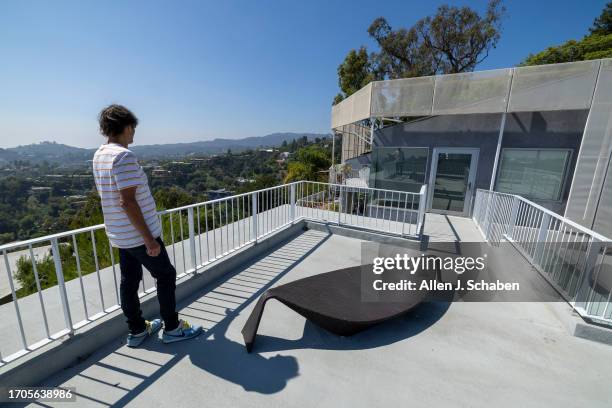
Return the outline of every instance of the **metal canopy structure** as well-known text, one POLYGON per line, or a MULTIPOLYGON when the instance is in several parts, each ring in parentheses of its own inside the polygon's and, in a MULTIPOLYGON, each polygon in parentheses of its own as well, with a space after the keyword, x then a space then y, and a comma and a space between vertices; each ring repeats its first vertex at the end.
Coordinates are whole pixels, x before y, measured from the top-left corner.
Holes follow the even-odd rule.
POLYGON ((457 114, 568 110, 577 109, 590 109, 600 69, 612 69, 612 59, 501 69, 463 73, 372 82, 341 102, 332 107, 331 124, 332 129, 339 130, 344 126, 372 118, 377 118, 405 116, 409 117, 457 114))

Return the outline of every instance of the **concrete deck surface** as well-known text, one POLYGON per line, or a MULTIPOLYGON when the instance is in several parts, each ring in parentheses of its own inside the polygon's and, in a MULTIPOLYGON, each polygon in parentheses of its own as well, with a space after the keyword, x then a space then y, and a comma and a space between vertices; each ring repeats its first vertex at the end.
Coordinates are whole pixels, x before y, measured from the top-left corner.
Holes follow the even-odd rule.
MULTIPOLYGON (((405 316, 349 338, 340 338, 321 330, 278 302, 268 302, 253 353, 246 353, 240 332, 259 294, 268 287, 327 271, 360 264, 361 240, 310 230, 261 258, 254 260, 233 276, 228 276, 179 305, 181 316, 206 327, 205 334, 187 342, 165 345, 156 339, 149 339, 140 350, 125 347, 123 338, 113 341, 81 363, 48 379, 45 385, 76 386, 79 406, 169 406, 268 407, 477 406, 538 407, 548 406, 605 407, 612 399, 608 380, 612 374, 612 347, 569 336, 552 305, 543 303, 426 303, 405 316)), ((474 230, 458 231, 461 238, 472 235, 474 230)), ((48 406, 59 406, 63 404, 44 403, 48 406)), ((75 403, 63 403, 72 408, 75 403)))
POLYGON ((428 236, 431 241, 444 242, 452 242, 456 241, 463 242, 481 242, 485 241, 471 218, 462 217, 430 213, 425 213, 424 229, 423 233, 428 236))

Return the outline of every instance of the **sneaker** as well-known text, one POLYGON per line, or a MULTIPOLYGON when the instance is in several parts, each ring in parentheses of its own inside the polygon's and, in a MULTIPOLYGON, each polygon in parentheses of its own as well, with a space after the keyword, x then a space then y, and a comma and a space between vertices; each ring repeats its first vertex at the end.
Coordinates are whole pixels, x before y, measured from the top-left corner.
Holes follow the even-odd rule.
POLYGON ((164 330, 162 337, 162 343, 171 343, 185 340, 196 337, 203 331, 202 326, 194 326, 190 325, 187 321, 181 319, 177 328, 171 331, 164 330))
POLYGON ((137 347, 143 343, 145 339, 151 335, 157 333, 161 329, 162 325, 162 321, 159 319, 155 319, 151 321, 145 320, 146 329, 142 332, 138 334, 128 334, 127 341, 127 346, 132 348, 137 347))

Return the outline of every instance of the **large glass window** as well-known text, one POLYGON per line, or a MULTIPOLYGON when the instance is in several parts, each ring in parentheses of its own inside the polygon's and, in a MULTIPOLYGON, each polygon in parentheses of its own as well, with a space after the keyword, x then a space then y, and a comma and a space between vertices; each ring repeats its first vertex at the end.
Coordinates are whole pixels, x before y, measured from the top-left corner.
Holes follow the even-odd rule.
POLYGON ((507 148, 502 150, 500 168, 496 186, 496 191, 520 195, 528 199, 557 201, 561 199, 562 190, 571 153, 571 150, 527 149, 513 149, 507 148))
POLYGON ((394 147, 378 147, 373 149, 372 154, 372 163, 370 175, 370 185, 376 188, 413 192, 418 192, 425 181, 425 177, 428 153, 428 148, 394 147))

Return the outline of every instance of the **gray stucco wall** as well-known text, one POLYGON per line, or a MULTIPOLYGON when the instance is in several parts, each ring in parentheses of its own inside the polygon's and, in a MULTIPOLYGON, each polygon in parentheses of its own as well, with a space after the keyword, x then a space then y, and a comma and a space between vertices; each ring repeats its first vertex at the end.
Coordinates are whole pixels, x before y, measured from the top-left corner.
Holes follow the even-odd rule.
MULTIPOLYGON (((375 132, 374 147, 429 147, 428 167, 430 166, 433 147, 468 147, 480 149, 476 180, 476 188, 489 189, 492 174, 502 114, 471 114, 469 115, 449 115, 426 118, 409 123, 400 124, 384 128, 375 132)), ((573 151, 567 179, 564 189, 562 202, 539 202, 544 206, 562 214, 565 204, 587 115, 586 109, 577 111, 563 111, 512 113, 507 115, 502 147, 515 148, 567 148, 573 151)), ((430 169, 426 173, 428 182, 430 169)))

